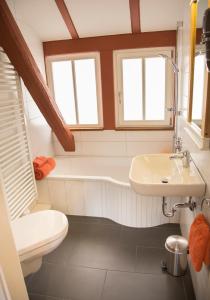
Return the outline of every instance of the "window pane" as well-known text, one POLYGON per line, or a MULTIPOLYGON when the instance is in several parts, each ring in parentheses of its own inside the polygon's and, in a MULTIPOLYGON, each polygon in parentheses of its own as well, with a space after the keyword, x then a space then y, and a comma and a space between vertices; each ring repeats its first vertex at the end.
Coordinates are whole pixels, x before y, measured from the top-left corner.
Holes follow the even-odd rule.
POLYGON ((199 55, 195 56, 194 78, 193 91, 193 102, 192 119, 195 120, 201 120, 202 118, 203 98, 204 87, 205 61, 205 56, 203 55, 199 55))
POLYGON ((124 116, 124 120, 126 121, 142 120, 143 115, 142 112, 142 59, 137 58, 139 59, 123 59, 122 63, 123 73, 123 102, 124 116))
POLYGON ((164 120, 165 118, 165 58, 157 57, 153 57, 155 58, 146 58, 145 61, 145 119, 148 120, 164 120))
POLYGON ((76 82, 77 98, 78 108, 79 124, 98 124, 98 120, 97 99, 96 84, 95 63, 95 59, 82 59, 80 60, 75 60, 75 70, 76 82))
POLYGON ((67 124, 76 124, 75 102, 74 97, 73 81, 72 74, 72 65, 71 61, 59 61, 55 62, 52 62, 52 68, 53 80, 54 88, 55 100, 62 115, 64 119, 67 124))

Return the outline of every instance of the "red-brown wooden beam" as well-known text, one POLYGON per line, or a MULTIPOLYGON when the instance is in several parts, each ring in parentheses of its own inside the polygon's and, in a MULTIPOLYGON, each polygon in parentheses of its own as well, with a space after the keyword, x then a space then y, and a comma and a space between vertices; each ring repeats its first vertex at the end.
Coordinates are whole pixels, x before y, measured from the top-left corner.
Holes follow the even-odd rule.
POLYGON ((74 39, 78 39, 79 37, 78 33, 77 32, 71 17, 67 7, 64 1, 65 0, 55 0, 55 1, 60 12, 67 27, 70 34, 73 40, 74 39))
POLYGON ((140 17, 140 0, 129 0, 130 11, 131 25, 132 33, 134 34, 139 33, 141 32, 140 17))
POLYGON ((0 0, 0 43, 18 73, 23 80, 25 85, 39 108, 49 125, 52 129, 63 147, 65 151, 74 151, 75 149, 74 137, 64 122, 58 109, 43 78, 35 61, 25 41, 5 0, 0 0))
POLYGON ((164 31, 162 32, 156 32, 136 34, 129 34, 108 36, 87 38, 82 38, 75 40, 52 41, 43 43, 45 57, 53 55, 87 52, 96 51, 100 52, 101 75, 103 110, 104 130, 115 130, 115 108, 114 99, 115 97, 114 93, 113 58, 113 50, 137 48, 158 47, 169 46, 176 47, 176 31, 164 31))
POLYGON ((112 51, 102 51, 100 52, 101 74, 102 93, 103 115, 104 129, 109 130, 115 130, 115 112, 114 91, 114 86, 113 65, 113 55, 112 51))
POLYGON ((95 51, 110 51, 124 49, 140 48, 159 47, 176 47, 176 30, 169 30, 171 31, 147 32, 133 35, 131 34, 126 34, 105 36, 86 38, 82 38, 75 40, 64 40, 44 42, 43 44, 45 56, 82 52, 95 51))

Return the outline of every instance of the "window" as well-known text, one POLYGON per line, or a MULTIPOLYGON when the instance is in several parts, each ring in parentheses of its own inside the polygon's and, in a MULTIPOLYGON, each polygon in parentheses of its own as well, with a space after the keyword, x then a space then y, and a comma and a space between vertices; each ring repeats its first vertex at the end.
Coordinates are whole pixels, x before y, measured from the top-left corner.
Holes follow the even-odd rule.
POLYGON ((103 124, 102 115, 101 90, 100 77, 100 69, 99 54, 95 53, 52 57, 47 58, 47 64, 48 76, 50 87, 54 95, 54 98, 59 109, 66 123, 72 126, 70 128, 102 128, 103 124))
POLYGON ((205 59, 205 55, 203 52, 199 52, 195 54, 194 67, 194 78, 193 89, 192 116, 192 120, 197 126, 201 128, 202 123, 203 105, 204 100, 205 80, 206 64, 205 59))
POLYGON ((171 48, 156 48, 154 49, 145 49, 125 50, 115 51, 114 54, 115 91, 115 100, 116 122, 116 127, 167 127, 172 126, 173 115, 172 114, 171 109, 173 105, 174 90, 173 88, 174 78, 172 66, 169 60, 165 58, 166 56, 171 57, 173 49, 171 48))

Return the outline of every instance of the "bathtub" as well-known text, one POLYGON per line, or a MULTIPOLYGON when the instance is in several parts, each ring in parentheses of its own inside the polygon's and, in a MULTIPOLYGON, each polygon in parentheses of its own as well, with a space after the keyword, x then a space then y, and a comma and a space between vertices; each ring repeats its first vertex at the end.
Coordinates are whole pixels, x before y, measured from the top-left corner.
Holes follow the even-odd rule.
POLYGON ((78 180, 78 179, 90 181, 104 181, 119 185, 128 187, 130 186, 128 177, 130 165, 132 159, 127 157, 114 158, 112 157, 74 157, 68 158, 56 158, 56 167, 54 171, 50 174, 48 178, 60 178, 60 177, 73 180, 78 180))
MULTIPOLYGON (((53 209, 59 210, 68 215, 76 215, 91 216, 109 218, 116 222, 127 226, 136 227, 149 227, 171 222, 175 223, 179 222, 179 212, 177 212, 173 218, 166 218, 162 213, 162 201, 161 197, 156 197, 142 196, 137 194, 131 189, 128 176, 131 160, 129 157, 75 157, 56 157, 56 168, 47 178, 37 183, 38 192, 39 194, 38 203, 50 203, 53 209)), ((176 197, 168 199, 169 207, 181 199, 176 197)))

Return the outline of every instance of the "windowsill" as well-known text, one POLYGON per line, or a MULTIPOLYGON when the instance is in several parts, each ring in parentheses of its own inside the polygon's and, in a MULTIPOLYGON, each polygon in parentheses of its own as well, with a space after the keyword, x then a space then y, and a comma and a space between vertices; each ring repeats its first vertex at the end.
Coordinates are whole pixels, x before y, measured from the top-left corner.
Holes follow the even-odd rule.
POLYGON ((105 130, 104 127, 71 127, 71 125, 67 125, 69 129, 73 132, 74 131, 100 131, 105 130))
POLYGON ((196 125, 192 123, 188 123, 187 125, 188 126, 184 128, 185 131, 191 139, 196 145, 199 149, 200 150, 208 150, 209 148, 210 142, 210 138, 206 138, 201 136, 201 132, 200 128, 196 125))
POLYGON ((174 129, 174 127, 122 127, 104 128, 71 128, 71 126, 68 126, 69 128, 72 132, 81 131, 103 131, 107 130, 124 131, 173 131, 174 129))
POLYGON ((173 131, 174 129, 174 127, 172 126, 154 126, 148 127, 144 126, 146 127, 140 126, 142 127, 135 127, 123 126, 119 126, 115 128, 115 130, 120 131, 126 130, 127 131, 133 131, 131 130, 136 131, 136 130, 141 131, 147 131, 164 130, 168 130, 173 131))

